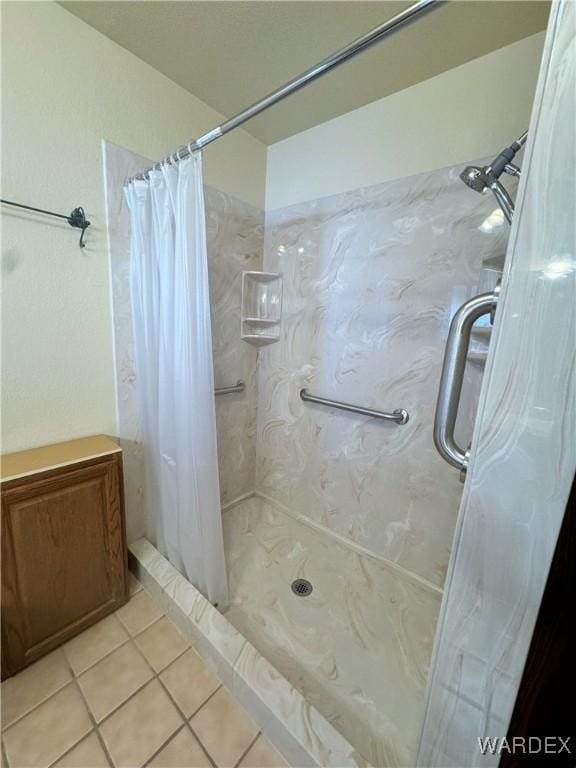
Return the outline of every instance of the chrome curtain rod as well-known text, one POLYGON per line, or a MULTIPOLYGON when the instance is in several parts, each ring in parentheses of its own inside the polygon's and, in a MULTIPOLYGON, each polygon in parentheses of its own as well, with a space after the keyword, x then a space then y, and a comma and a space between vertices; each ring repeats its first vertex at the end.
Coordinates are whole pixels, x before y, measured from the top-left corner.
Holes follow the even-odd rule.
POLYGON ((130 180, 146 178, 152 170, 160 169, 163 163, 180 161, 255 117, 262 112, 286 98, 333 69, 396 31, 430 9, 440 6, 445 0, 419 0, 411 6, 358 38, 345 47, 331 55, 233 117, 177 150, 130 180))

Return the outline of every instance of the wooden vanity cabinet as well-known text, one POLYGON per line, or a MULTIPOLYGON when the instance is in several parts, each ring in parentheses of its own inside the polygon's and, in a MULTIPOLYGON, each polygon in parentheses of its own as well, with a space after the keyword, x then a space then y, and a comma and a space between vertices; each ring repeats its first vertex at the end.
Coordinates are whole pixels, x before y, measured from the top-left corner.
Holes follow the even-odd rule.
POLYGON ((121 449, 107 437, 97 436, 2 457, 2 567, 1 607, 2 617, 2 678, 10 676, 117 609, 127 601, 127 556, 125 532, 121 449))

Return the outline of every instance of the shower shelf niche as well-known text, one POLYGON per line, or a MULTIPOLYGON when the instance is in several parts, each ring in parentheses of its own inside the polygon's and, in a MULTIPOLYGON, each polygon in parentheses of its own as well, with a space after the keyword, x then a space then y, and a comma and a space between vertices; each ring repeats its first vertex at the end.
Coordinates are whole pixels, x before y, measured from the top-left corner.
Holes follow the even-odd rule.
POLYGON ((282 297, 282 275, 278 273, 251 271, 243 271, 242 276, 242 299, 241 338, 249 343, 260 346, 276 342, 280 337, 280 332, 282 297))

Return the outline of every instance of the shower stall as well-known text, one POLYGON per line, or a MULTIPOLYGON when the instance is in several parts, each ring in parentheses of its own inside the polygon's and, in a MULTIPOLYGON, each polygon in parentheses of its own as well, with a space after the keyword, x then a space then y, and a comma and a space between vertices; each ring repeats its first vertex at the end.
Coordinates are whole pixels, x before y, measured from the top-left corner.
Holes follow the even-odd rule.
MULTIPOLYGON (((124 452, 128 530, 134 569, 184 630, 191 633, 218 673, 259 721, 265 733, 295 765, 414 766, 420 744, 420 765, 432 765, 425 750, 434 716, 435 689, 428 680, 431 663, 438 684, 437 665, 451 653, 431 661, 437 626, 444 627, 451 606, 444 590, 454 582, 453 541, 461 519, 462 486, 459 474, 435 449, 447 444, 434 424, 438 406, 450 423, 451 444, 466 450, 478 431, 477 415, 493 327, 486 310, 468 320, 469 337, 443 365, 451 321, 460 306, 479 294, 494 295, 504 270, 519 174, 510 157, 497 170, 489 158, 468 158, 475 166, 457 165, 264 212, 211 187, 204 187, 220 497, 229 602, 218 611, 156 551, 142 511, 146 504, 143 436, 137 401, 138 378, 133 352, 134 323, 129 298, 129 219, 121 188, 125 179, 141 174, 150 161, 113 145, 104 144, 113 294, 119 429, 124 452), (246 309, 245 274, 277 287, 273 317, 246 309), (478 191, 477 176, 496 195, 471 195, 460 180, 478 191), (506 169, 511 179, 504 197, 498 178, 506 169)), ((234 119, 174 154, 175 163, 242 123, 234 119)), ((271 299, 266 286, 257 293, 263 306, 271 299)), ((555 37, 550 33, 547 56, 553 58, 555 37)), ((457 758, 444 756, 445 765, 457 765, 457 758)))
MULTIPOLYGON (((225 616, 372 765, 412 765, 415 757, 426 678, 462 486, 457 473, 436 452, 433 440, 435 406, 449 321, 460 304, 476 294, 494 289, 503 267, 509 228, 505 222, 488 231, 480 225, 494 213, 494 199, 469 196, 459 181, 460 166, 267 212, 261 251, 248 268, 283 274, 282 332, 280 340, 254 351, 238 338, 237 316, 230 297, 239 295, 243 259, 236 249, 211 251, 216 384, 225 386, 240 375, 249 383, 247 392, 217 399, 225 545, 231 605, 225 616), (340 403, 364 406, 400 419, 383 419, 340 408, 340 403), (313 587, 305 597, 295 596, 290 585, 303 578, 313 587), (245 423, 247 405, 251 406, 250 430, 245 423)), ((474 330, 456 428, 459 444, 469 445, 491 327, 488 321, 474 330)))

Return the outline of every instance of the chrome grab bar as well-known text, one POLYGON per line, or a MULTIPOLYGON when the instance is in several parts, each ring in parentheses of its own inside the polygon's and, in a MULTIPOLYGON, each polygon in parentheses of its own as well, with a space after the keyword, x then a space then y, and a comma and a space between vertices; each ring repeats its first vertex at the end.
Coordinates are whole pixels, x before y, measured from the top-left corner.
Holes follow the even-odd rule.
POLYGON ((214 389, 214 393, 216 396, 228 394, 242 392, 245 390, 245 385, 244 381, 239 379, 235 385, 221 388, 214 389))
POLYGON ((451 322, 447 340, 436 408, 434 431, 434 443, 441 456, 450 464, 460 470, 462 482, 468 467, 469 452, 458 445, 455 440, 454 433, 472 327, 478 318, 489 314, 493 323, 499 292, 499 284, 492 293, 482 294, 470 299, 457 310, 451 322))
POLYGON ((372 409, 318 397, 311 395, 306 388, 300 390, 300 396, 302 400, 319 404, 372 417, 396 422, 400 425, 406 424, 409 419, 409 415, 407 411, 403 409, 398 409, 391 413, 384 412, 372 409))

